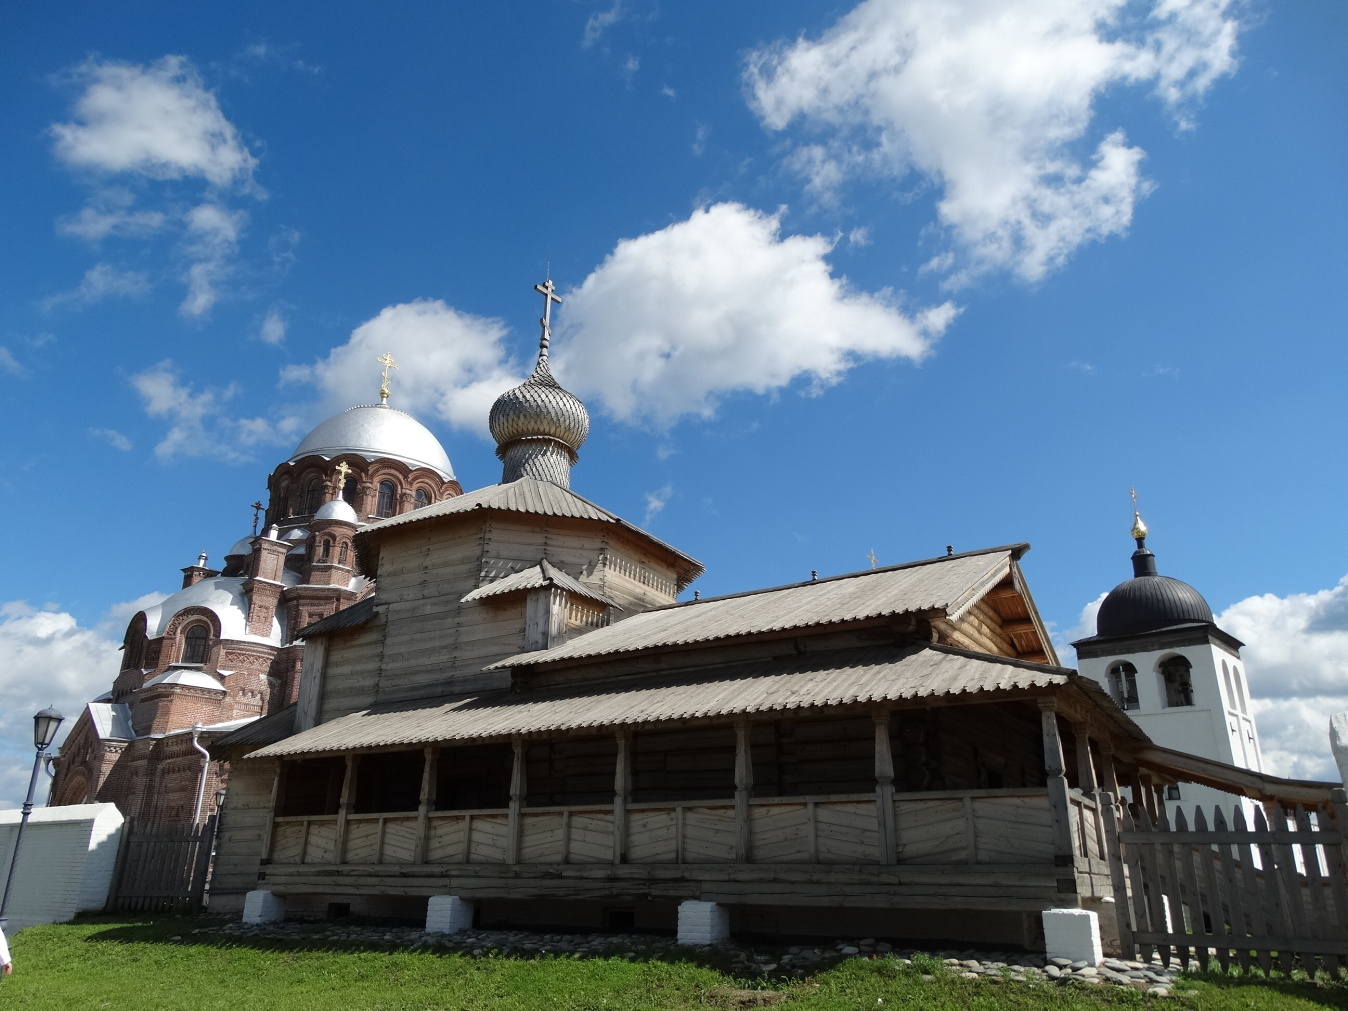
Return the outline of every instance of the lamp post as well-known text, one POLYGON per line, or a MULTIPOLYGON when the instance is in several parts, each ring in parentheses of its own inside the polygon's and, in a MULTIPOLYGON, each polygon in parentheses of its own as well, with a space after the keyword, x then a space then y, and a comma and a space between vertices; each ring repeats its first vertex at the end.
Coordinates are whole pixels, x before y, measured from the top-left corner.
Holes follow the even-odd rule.
POLYGON ((42 765, 43 754, 52 743, 64 718, 59 712, 49 707, 34 714, 34 743, 36 754, 25 802, 22 808, 21 818, 10 858, 3 894, 0 898, 0 931, 7 926, 6 913, 23 833, 32 811, 36 785, 42 765))

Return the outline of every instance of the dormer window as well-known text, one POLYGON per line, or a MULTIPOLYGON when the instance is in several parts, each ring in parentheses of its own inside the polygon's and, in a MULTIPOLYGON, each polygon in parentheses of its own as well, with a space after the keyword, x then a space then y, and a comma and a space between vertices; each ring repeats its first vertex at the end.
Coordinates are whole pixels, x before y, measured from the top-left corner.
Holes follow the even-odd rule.
POLYGON ((382 518, 394 515, 396 498, 396 490, 392 481, 382 481, 379 486, 376 511, 376 515, 382 518))
POLYGON ((181 656, 181 662, 187 664, 201 664, 205 662, 206 649, 209 637, 209 629, 203 624, 193 624, 184 632, 181 656))
POLYGON ((1111 694, 1118 705, 1125 710, 1135 709, 1139 707, 1136 678, 1136 668, 1131 663, 1124 661, 1111 666, 1109 673, 1109 686, 1111 694))
POLYGON ((1195 704, 1191 676, 1192 668, 1190 662, 1182 656, 1176 656, 1168 659, 1161 663, 1159 669, 1164 683, 1167 707, 1193 706, 1195 704))

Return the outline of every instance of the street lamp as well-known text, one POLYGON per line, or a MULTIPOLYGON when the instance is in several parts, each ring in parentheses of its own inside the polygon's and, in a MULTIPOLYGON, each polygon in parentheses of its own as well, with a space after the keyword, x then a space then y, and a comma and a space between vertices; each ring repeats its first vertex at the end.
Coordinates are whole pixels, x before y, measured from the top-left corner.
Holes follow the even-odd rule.
POLYGON ((43 754, 53 742, 64 718, 59 712, 49 707, 34 714, 34 744, 36 755, 25 801, 8 868, 3 895, 0 899, 0 932, 7 926, 6 913, 23 833, 32 811, 35 790, 42 764, 43 754))
POLYGON ((226 790, 222 787, 214 793, 217 814, 219 813, 223 806, 226 794, 226 790))

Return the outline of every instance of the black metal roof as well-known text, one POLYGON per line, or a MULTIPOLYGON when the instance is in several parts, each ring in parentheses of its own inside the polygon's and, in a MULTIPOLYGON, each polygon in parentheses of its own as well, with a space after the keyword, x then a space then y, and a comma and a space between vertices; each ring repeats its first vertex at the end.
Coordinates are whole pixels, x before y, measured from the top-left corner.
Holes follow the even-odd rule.
POLYGON ((1213 623, 1213 614, 1208 604, 1199 592, 1187 583, 1157 573, 1154 555, 1145 547, 1145 537, 1139 537, 1132 558, 1135 577, 1116 586, 1103 600, 1097 614, 1097 639, 1104 639, 1134 635, 1183 624, 1213 623))

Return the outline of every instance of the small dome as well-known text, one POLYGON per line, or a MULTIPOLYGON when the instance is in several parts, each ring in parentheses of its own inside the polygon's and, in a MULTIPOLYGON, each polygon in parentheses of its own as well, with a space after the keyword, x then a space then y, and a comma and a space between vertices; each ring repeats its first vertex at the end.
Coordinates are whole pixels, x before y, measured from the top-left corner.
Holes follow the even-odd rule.
POLYGON ((241 557, 251 555, 253 536, 249 536, 241 539, 235 543, 231 549, 224 555, 227 559, 231 557, 241 557))
POLYGON ((297 527, 284 534, 282 539, 288 542, 302 542, 308 539, 310 535, 308 530, 302 527, 297 527))
POLYGON ((336 498, 322 505, 314 516, 314 521, 331 520, 343 521, 357 526, 359 522, 357 514, 351 505, 341 498, 336 498))
POLYGON ((330 459, 350 452, 369 460, 385 458, 397 459, 411 467, 426 467, 436 471, 445 480, 454 480, 453 469, 446 452, 433 434, 412 416, 384 405, 369 405, 353 407, 321 423, 303 439, 290 459, 294 461, 309 455, 318 455, 330 459))
POLYGON ((1144 575, 1122 582, 1106 596, 1097 613, 1097 635, 1106 638, 1137 634, 1181 624, 1213 622, 1214 618, 1208 603, 1195 588, 1177 579, 1161 575, 1144 575))
POLYGON ((574 453, 584 442, 589 432, 589 415, 583 403, 560 386, 552 376, 545 356, 541 356, 533 373, 525 382, 501 395, 493 405, 489 418, 489 429, 500 447, 519 439, 550 438, 560 441, 574 453))

